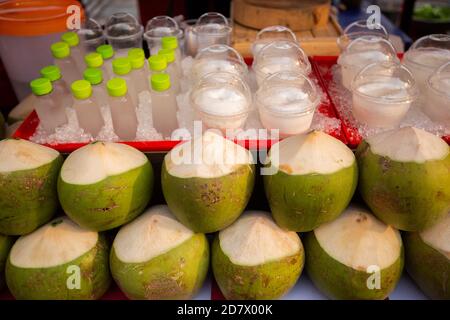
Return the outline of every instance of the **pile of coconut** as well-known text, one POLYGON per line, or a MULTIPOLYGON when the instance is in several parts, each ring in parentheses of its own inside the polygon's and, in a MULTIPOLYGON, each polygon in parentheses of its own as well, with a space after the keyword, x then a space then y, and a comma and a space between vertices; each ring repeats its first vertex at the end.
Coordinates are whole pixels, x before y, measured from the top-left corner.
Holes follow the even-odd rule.
POLYGON ((161 186, 167 205, 149 206, 154 185, 153 167, 145 154, 125 144, 101 142, 92 143, 73 152, 65 160, 56 150, 19 139, 0 140, 0 289, 6 285, 16 299, 98 299, 105 293, 113 279, 129 299, 189 299, 195 297, 204 284, 211 261, 212 273, 226 299, 280 299, 295 286, 304 269, 317 288, 332 299, 384 299, 396 288, 404 267, 421 289, 431 298, 450 299, 450 149, 443 140, 422 130, 408 127, 381 133, 364 141, 354 153, 345 144, 331 136, 317 131, 289 137, 273 145, 263 166, 257 168, 252 152, 216 133, 206 132, 199 138, 179 144, 164 156, 161 172, 161 186), (246 211, 254 187, 257 170, 261 173, 270 211, 246 211), (351 202, 357 190, 363 200, 351 202))

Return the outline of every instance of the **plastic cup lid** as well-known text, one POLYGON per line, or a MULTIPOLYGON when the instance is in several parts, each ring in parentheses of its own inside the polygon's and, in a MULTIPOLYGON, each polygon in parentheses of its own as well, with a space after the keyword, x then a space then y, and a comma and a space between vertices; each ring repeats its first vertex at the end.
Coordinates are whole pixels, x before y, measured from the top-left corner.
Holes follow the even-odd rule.
POLYGON ((50 65, 45 67, 40 70, 40 73, 43 78, 46 78, 53 82, 61 78, 61 75, 60 68, 54 65, 50 65))
POLYGON ((127 92, 127 85, 125 80, 121 78, 111 78, 107 83, 107 90, 109 95, 115 97, 119 97, 124 96, 127 92))
POLYGON ((53 88, 50 80, 46 78, 39 78, 35 79, 30 82, 30 86, 32 91, 35 95, 40 96, 45 95, 51 92, 53 88))
POLYGON ((92 87, 90 82, 86 80, 76 80, 78 81, 74 81, 71 85, 71 89, 73 96, 77 99, 86 99, 90 97, 92 93, 92 87))

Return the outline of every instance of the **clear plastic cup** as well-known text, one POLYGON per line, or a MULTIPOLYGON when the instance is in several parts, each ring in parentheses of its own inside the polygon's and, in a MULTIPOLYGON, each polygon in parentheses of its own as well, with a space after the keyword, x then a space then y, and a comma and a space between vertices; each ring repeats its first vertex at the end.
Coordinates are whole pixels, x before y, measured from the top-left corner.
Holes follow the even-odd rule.
POLYGON ((189 20, 184 20, 180 22, 180 27, 183 31, 184 37, 184 44, 182 44, 182 46, 184 50, 184 54, 188 56, 195 56, 197 52, 197 44, 196 37, 193 32, 193 29, 196 23, 197 19, 187 19, 189 20))
POLYGON ((235 49, 229 46, 220 44, 216 44, 202 49, 196 56, 191 69, 191 80, 193 84, 207 74, 215 72, 227 72, 232 73, 240 77, 244 80, 247 78, 248 70, 247 66, 242 57, 235 49))
POLYGON ((156 55, 161 48, 161 41, 163 37, 170 36, 176 36, 178 40, 180 47, 182 47, 183 39, 183 30, 181 30, 177 22, 172 18, 168 16, 156 16, 147 22, 145 29, 144 35, 144 39, 146 40, 149 51, 151 55, 156 55))
POLYGON ((398 61, 395 49, 390 42, 380 37, 363 36, 352 41, 340 55, 337 62, 341 66, 342 82, 345 87, 350 90, 351 88, 351 83, 353 79, 358 73, 360 71, 369 64, 386 61, 398 61))
POLYGON ((81 42, 83 46, 87 52, 95 52, 96 48, 101 45, 105 43, 105 38, 102 27, 98 22, 91 18, 88 18, 82 27, 78 32, 79 37, 81 42))
POLYGON ((315 110, 320 101, 320 97, 315 86, 304 74, 293 71, 281 71, 266 78, 256 93, 255 98, 260 117, 261 122, 266 129, 278 129, 280 137, 284 137, 307 132, 310 128, 315 110))
POLYGON ((371 127, 377 127, 388 128, 398 126, 408 111, 412 103, 418 96, 418 91, 416 83, 410 71, 404 66, 396 62, 383 62, 371 64, 364 68, 360 72, 354 79, 351 86, 352 94, 352 112, 354 116, 358 121, 371 127))
POLYGON ((281 71, 296 71, 301 73, 307 75, 311 72, 311 66, 307 56, 298 44, 294 42, 285 40, 278 40, 270 43, 262 48, 254 59, 252 67, 255 73, 258 86, 261 85, 264 79, 271 75, 281 71))
POLYGON ((231 35, 232 29, 229 25, 227 18, 221 14, 216 12, 209 12, 202 15, 197 21, 193 29, 193 32, 196 38, 197 46, 197 52, 209 46, 216 44, 220 44, 231 45, 231 35))
POLYGON ((142 48, 142 40, 143 28, 134 16, 128 13, 120 12, 110 16, 107 21, 105 27, 105 33, 109 44, 113 47, 116 52, 116 56, 126 56, 129 48, 142 48))
POLYGON ((253 57, 256 57, 259 51, 265 46, 271 42, 278 40, 286 40, 291 41, 297 43, 297 39, 295 33, 290 29, 284 26, 274 25, 276 26, 270 26, 265 28, 261 30, 257 33, 256 38, 252 45, 252 51, 253 57))
POLYGON ((196 113, 196 118, 202 121, 203 125, 207 128, 221 129, 225 133, 227 128, 233 130, 243 128, 247 119, 250 109, 252 98, 250 90, 247 84, 239 77, 234 74, 225 72, 209 73, 201 78, 194 86, 190 94, 190 101, 196 113))
POLYGON ((424 92, 426 92, 427 83, 428 79, 435 70, 447 62, 450 62, 450 35, 442 34, 433 34, 431 35, 425 36, 417 40, 404 55, 403 62, 411 72, 415 78, 420 88, 424 92))
POLYGON ((350 43, 350 42, 354 40, 363 36, 370 37, 379 37, 387 40, 389 39, 389 35, 386 29, 383 25, 377 23, 369 24, 369 20, 358 20, 348 25, 344 30, 342 35, 337 40, 338 45, 342 52, 350 43))
POLYGON ((423 110, 433 121, 444 124, 446 126, 450 126, 450 61, 440 67, 437 71, 430 76, 427 82, 426 101, 423 105, 423 110))

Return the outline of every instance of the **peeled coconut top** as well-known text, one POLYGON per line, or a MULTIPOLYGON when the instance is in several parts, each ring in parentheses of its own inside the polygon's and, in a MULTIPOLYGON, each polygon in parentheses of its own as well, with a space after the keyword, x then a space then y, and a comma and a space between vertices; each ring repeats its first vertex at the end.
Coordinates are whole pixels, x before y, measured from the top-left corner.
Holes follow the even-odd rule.
POLYGON ((273 145, 269 153, 269 157, 272 165, 287 174, 304 175, 313 173, 324 174, 330 174, 353 165, 355 161, 355 157, 352 151, 343 143, 339 140, 325 133, 318 131, 314 131, 307 134, 297 135, 289 137, 273 145))
POLYGON ((426 131, 412 127, 404 127, 402 128, 383 132, 368 138, 366 140, 370 147, 371 151, 375 154, 386 157, 399 162, 410 162, 423 163, 432 160, 439 160, 445 158, 449 153, 449 146, 440 138, 426 131))
POLYGON ((11 119, 20 120, 24 120, 34 109, 35 98, 34 94, 31 94, 26 97, 13 108, 8 115, 8 118, 11 119))
POLYGON ((438 223, 420 233, 420 236, 424 242, 435 249, 439 251, 449 259, 450 259, 450 212, 445 218, 438 223))
POLYGON ((248 211, 230 226, 219 232, 220 247, 224 253, 234 264, 244 266, 255 266, 279 260, 299 253, 302 248, 299 236, 294 232, 280 229, 267 213, 259 211, 248 211))
POLYGON ((54 160, 60 155, 56 150, 25 140, 19 139, 6 139, 1 141, 0 142, 0 173, 7 173, 17 171, 34 169, 48 164, 54 160))
POLYGON ((208 178, 214 178, 223 176, 231 173, 235 171, 242 165, 247 165, 253 163, 253 160, 251 152, 239 145, 225 138, 220 134, 211 131, 207 131, 200 137, 178 145, 167 154, 164 161, 169 174, 181 178, 189 178, 193 177, 208 178))
POLYGON ((96 246, 98 239, 98 233, 83 228, 79 226, 66 217, 59 217, 39 228, 33 232, 18 239, 13 246, 10 253, 10 261, 14 266, 24 268, 49 268, 65 264, 76 259, 91 250, 96 246))
POLYGON ((121 174, 144 165, 148 160, 145 154, 134 148, 125 144, 106 142, 97 142, 85 146, 71 153, 65 161, 61 169, 61 179, 67 183, 81 185, 92 184, 103 180, 109 177, 121 174))
POLYGON ((343 264, 353 269, 366 272, 369 266, 378 266, 381 270, 390 266, 400 257, 402 245, 400 234, 396 229, 383 223, 376 218, 365 209, 354 206, 350 206, 340 217, 333 221, 322 225, 314 230, 314 234, 319 244, 324 251, 334 259, 343 264))
POLYGON ((166 205, 159 205, 150 208, 144 213, 136 219, 121 228, 117 234, 113 244, 116 256, 121 261, 127 263, 143 263, 168 252, 178 246, 192 237, 194 233, 176 220, 166 205))

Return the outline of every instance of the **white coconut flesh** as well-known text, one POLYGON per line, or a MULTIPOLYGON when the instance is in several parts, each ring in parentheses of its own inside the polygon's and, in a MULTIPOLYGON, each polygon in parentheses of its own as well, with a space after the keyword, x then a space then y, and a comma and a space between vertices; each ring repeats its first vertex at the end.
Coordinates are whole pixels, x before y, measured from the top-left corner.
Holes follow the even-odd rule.
POLYGON ((170 175, 181 178, 190 178, 194 177, 207 178, 214 178, 224 176, 236 171, 243 165, 247 165, 253 163, 251 152, 239 145, 225 138, 221 135, 212 131, 207 131, 200 137, 186 142, 177 146, 170 152, 166 155, 165 160, 166 169, 170 175))
POLYGON ((426 131, 412 127, 406 127, 397 129, 381 133, 368 138, 367 141, 372 152, 380 156, 387 157, 398 162, 410 162, 423 163, 427 161, 444 159, 449 153, 449 146, 440 138, 426 131))
POLYGON ((315 173, 320 174, 330 174, 349 167, 353 165, 355 161, 355 157, 352 151, 343 143, 339 140, 329 135, 319 131, 313 131, 311 133, 289 137, 272 146, 269 154, 271 165, 288 174, 303 175, 315 173))
POLYGON ((82 185, 93 184, 102 181, 108 177, 118 175, 143 166, 148 160, 145 154, 134 148, 124 144, 104 142, 99 142, 87 145, 71 153, 65 161, 61 169, 61 177, 64 182, 77 185, 82 185))
POLYGON ((277 226, 267 213, 256 211, 248 211, 230 226, 219 233, 220 246, 223 252, 230 260, 234 264, 244 266, 255 266, 279 260, 299 253, 302 247, 299 236, 294 232, 283 230, 277 226))
POLYGON ((12 109, 8 115, 9 118, 12 118, 18 120, 23 120, 34 110, 35 96, 31 94, 25 98, 17 105, 12 109))
POLYGON ((194 233, 179 222, 176 219, 165 205, 158 205, 149 209, 135 220, 121 228, 116 237, 113 244, 114 250, 116 255, 119 260, 125 263, 143 263, 166 253, 180 245, 192 237, 194 233))
POLYGON ((59 153, 53 149, 30 142, 26 140, 12 139, 8 139, 0 141, 0 173, 7 173, 17 171, 36 169, 37 168, 50 163, 58 157, 59 153))
POLYGON ((420 236, 424 242, 435 249, 439 251, 450 260, 450 212, 443 220, 436 224, 432 227, 427 229, 420 233, 420 236))
POLYGON ((400 233, 395 229, 381 222, 366 210, 355 206, 350 206, 342 215, 335 220, 325 224, 314 230, 314 234, 321 248, 332 258, 345 265, 356 270, 366 272, 370 266, 375 266, 384 269, 395 263, 400 256, 402 244, 400 233))
POLYGON ((98 233, 82 228, 66 217, 61 217, 55 219, 29 234, 21 237, 16 241, 11 250, 10 257, 11 264, 17 267, 24 268, 48 268, 62 265, 74 260, 85 254, 96 246, 98 239, 98 233))

